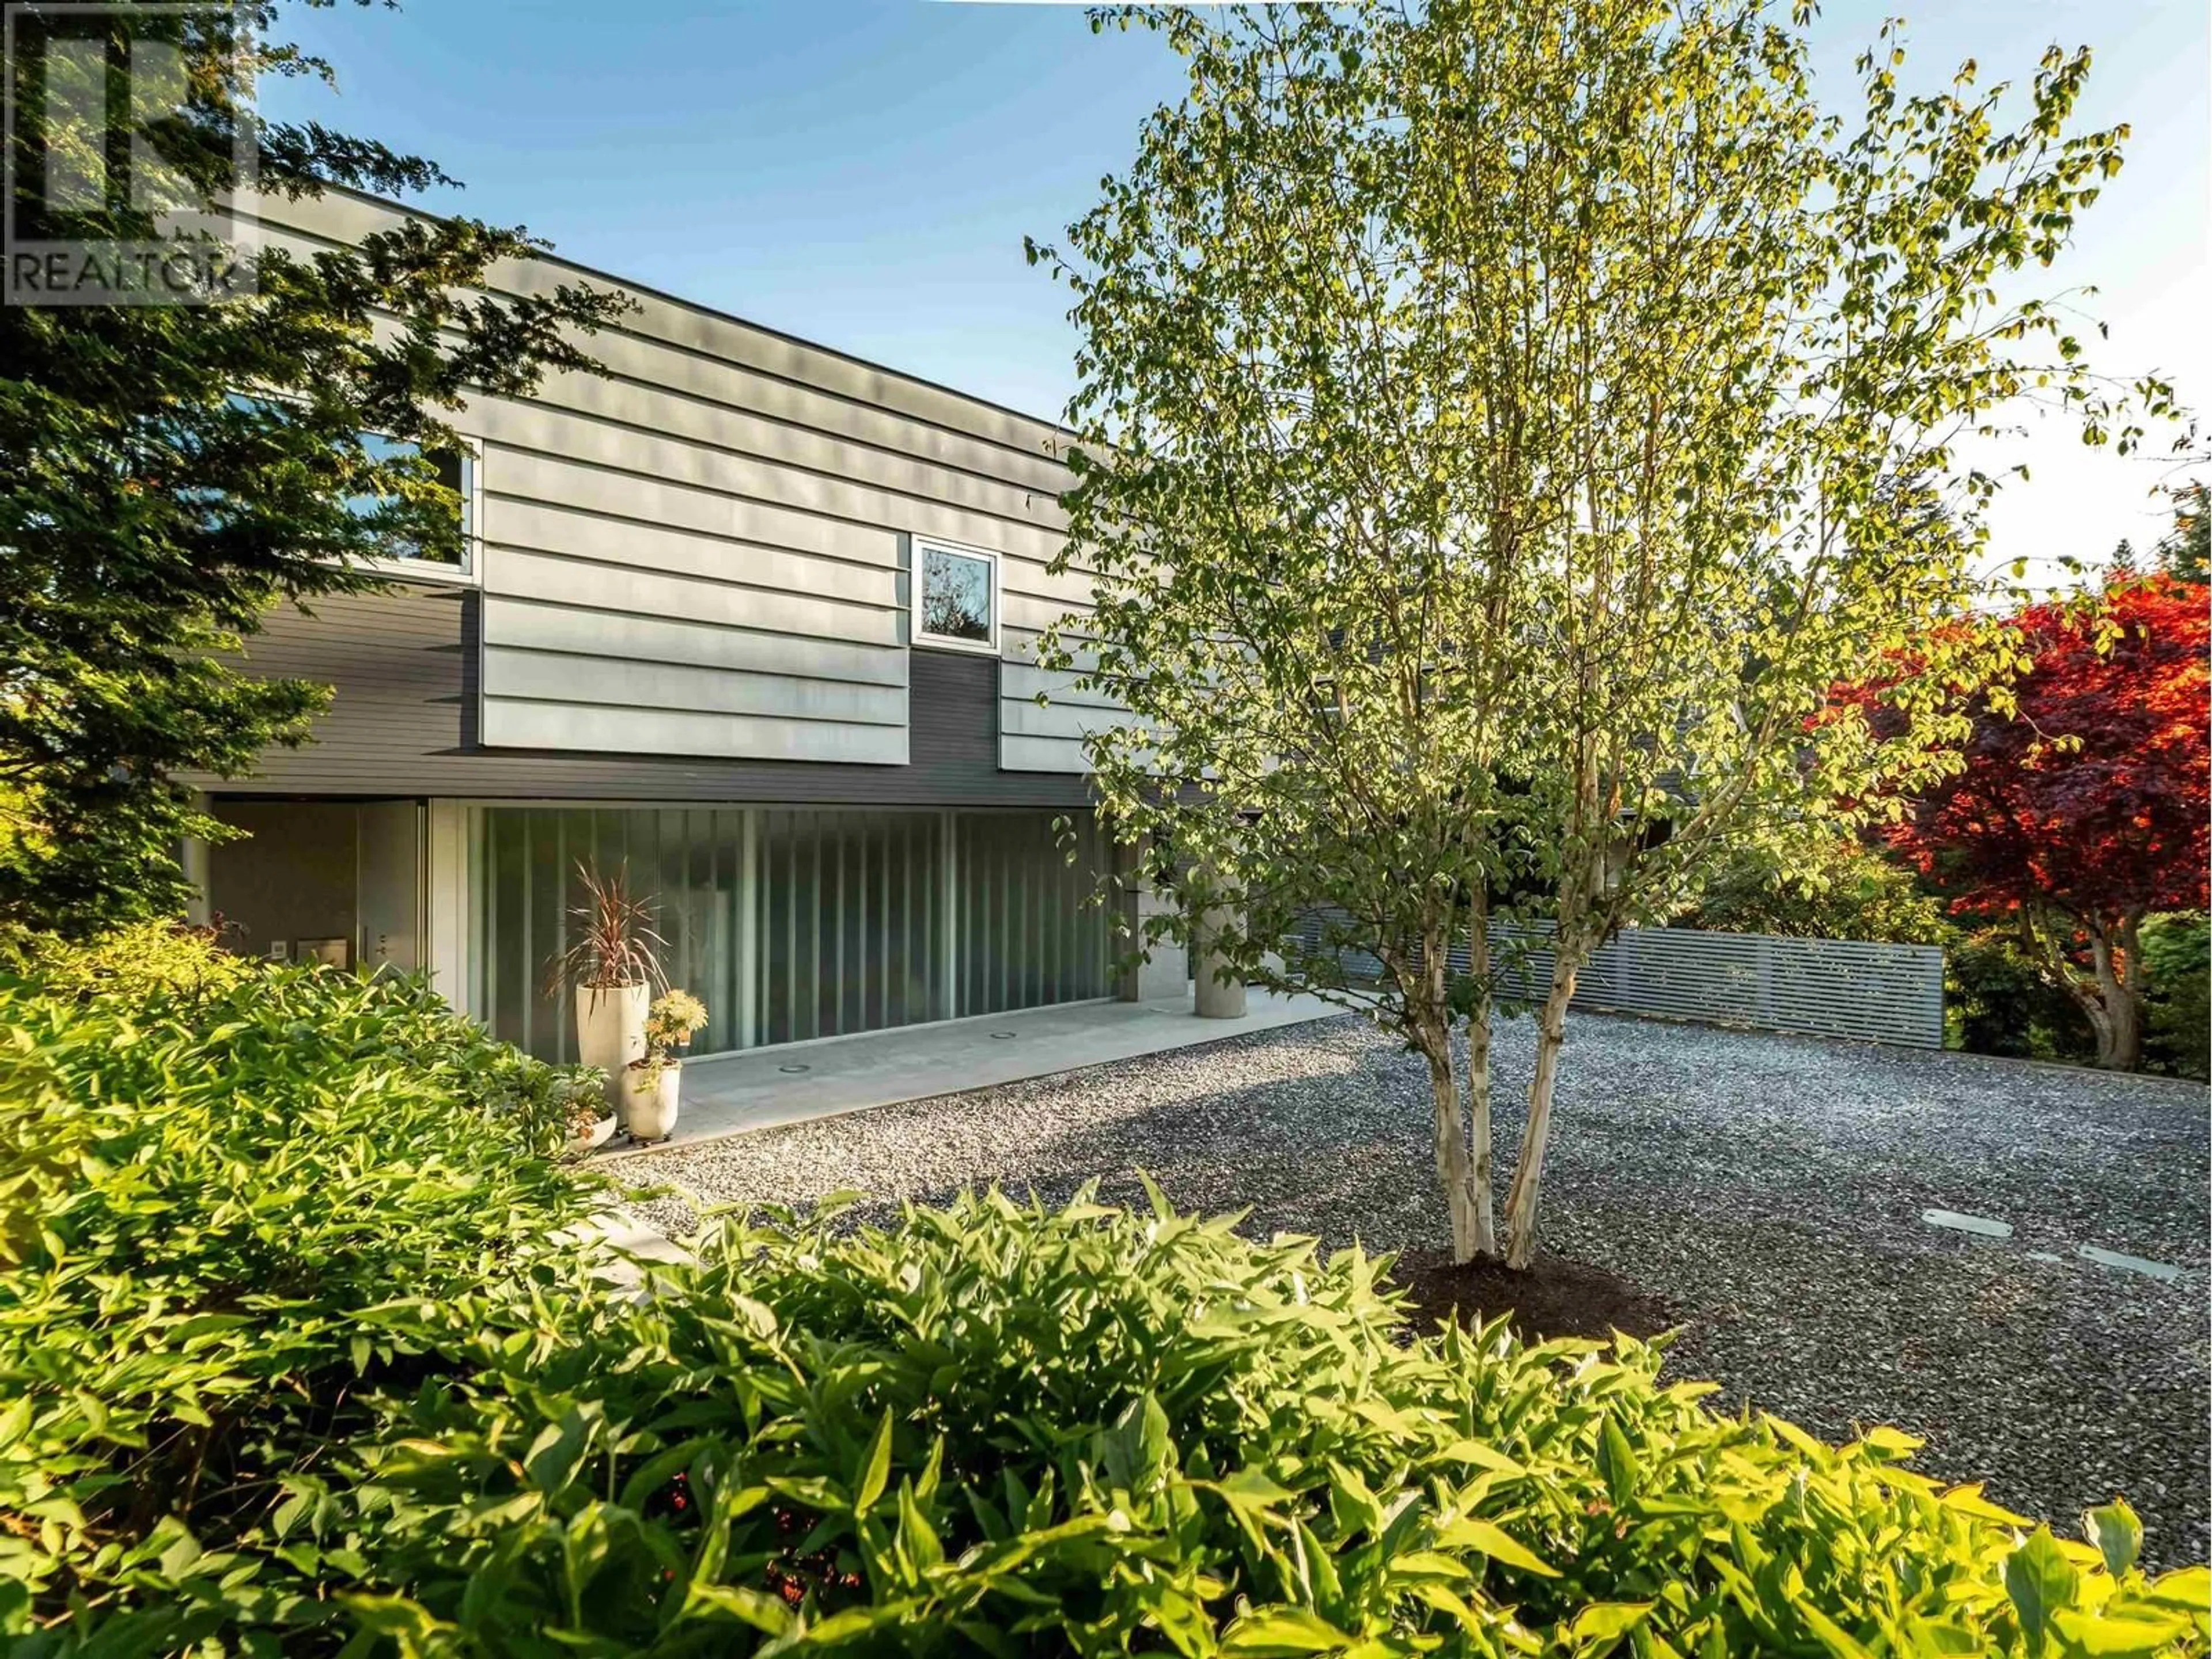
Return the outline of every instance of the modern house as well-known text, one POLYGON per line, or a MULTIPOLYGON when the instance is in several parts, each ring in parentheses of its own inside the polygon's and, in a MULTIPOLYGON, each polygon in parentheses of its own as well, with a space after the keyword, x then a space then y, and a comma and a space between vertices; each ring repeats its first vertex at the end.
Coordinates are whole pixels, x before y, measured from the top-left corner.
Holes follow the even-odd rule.
MULTIPOLYGON (((202 780, 217 815, 252 836, 199 852, 205 897, 248 951, 431 970, 446 995, 506 1038, 549 1057, 573 1054, 567 1000, 542 994, 544 965, 562 945, 580 864, 616 869, 659 900, 670 978, 702 996, 712 1018, 701 1050, 732 1050, 1114 995, 1153 997, 1187 982, 1179 953, 1117 976, 1109 915, 1085 899, 1117 854, 1091 815, 1079 738, 1110 713, 1033 665, 1039 631, 1087 600, 1087 580, 1047 570, 1063 543, 1064 431, 1036 419, 549 257, 499 267, 495 291, 524 293, 581 277, 629 295, 638 308, 589 344, 605 374, 553 375, 529 400, 482 397, 454 419, 467 449, 449 462, 465 505, 467 556, 459 565, 394 561, 394 590, 277 613, 247 650, 251 670, 330 683, 337 695, 308 747, 270 752, 249 780, 202 780)), ((285 208, 270 240, 309 248, 356 239, 405 210, 337 191, 285 208)))

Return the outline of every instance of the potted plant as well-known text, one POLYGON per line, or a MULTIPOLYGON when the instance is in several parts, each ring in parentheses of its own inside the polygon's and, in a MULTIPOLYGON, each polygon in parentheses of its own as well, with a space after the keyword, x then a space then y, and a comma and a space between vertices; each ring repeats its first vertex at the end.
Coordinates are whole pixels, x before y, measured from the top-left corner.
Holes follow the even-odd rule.
POLYGON ((579 1066, 564 1069, 555 1091, 569 1131, 565 1150, 569 1157, 582 1157, 608 1142, 615 1132, 618 1122, 604 1073, 592 1067, 579 1066))
POLYGON ((641 1057, 629 1062, 624 1070, 625 1126, 633 1140, 662 1141, 671 1135, 678 1118, 681 1065, 679 1051, 687 1046, 692 1036, 708 1023, 707 1012, 698 1000, 682 989, 670 989, 653 1003, 645 1023, 645 1050, 641 1057))
POLYGON ((563 987, 574 989, 579 1063, 599 1070, 609 1080, 607 1097, 618 1115, 624 1097, 612 1082, 646 1052, 645 1030, 651 992, 665 983, 659 956, 665 943, 654 929, 655 908, 653 900, 633 894, 628 885, 626 865, 604 878, 580 861, 576 868, 584 899, 568 912, 578 926, 574 936, 548 967, 545 991, 549 997, 559 996, 563 987))

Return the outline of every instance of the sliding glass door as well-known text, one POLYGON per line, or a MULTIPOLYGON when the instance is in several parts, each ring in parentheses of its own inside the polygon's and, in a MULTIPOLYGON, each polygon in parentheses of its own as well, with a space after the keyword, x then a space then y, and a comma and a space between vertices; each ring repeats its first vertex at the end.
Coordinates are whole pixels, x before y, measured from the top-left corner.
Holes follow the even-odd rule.
POLYGON ((475 874, 478 985, 475 1008, 497 1036, 546 1058, 574 1059, 573 996, 548 994, 547 973, 580 926, 574 913, 585 902, 580 873, 590 869, 603 880, 620 873, 633 892, 654 898, 668 980, 700 997, 710 1021, 699 1042, 702 1051, 748 1046, 743 949, 748 894, 747 813, 740 809, 489 807, 481 811, 475 874))
POLYGON ((992 1013, 1101 997, 1109 994, 1111 942, 1106 911, 1096 903, 1085 903, 1105 853, 1094 818, 1086 813, 1073 822, 1075 859, 1072 863, 1050 814, 960 814, 954 878, 957 925, 960 1010, 963 1014, 992 1013))

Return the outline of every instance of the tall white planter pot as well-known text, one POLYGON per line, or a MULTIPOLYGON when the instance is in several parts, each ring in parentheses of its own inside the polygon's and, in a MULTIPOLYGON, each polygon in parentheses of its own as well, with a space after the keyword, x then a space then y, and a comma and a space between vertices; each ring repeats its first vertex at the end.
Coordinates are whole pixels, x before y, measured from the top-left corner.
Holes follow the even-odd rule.
POLYGON ((607 1098, 618 1116, 624 1111, 627 1097, 622 1083, 629 1062, 642 1058, 646 1051, 645 1026, 650 1000, 649 986, 641 983, 617 987, 576 987, 574 991, 579 1062, 599 1068, 605 1073, 607 1098))
POLYGON ((629 1068, 622 1074, 624 1097, 623 1113, 626 1130, 635 1141, 665 1141, 672 1133, 679 1115, 681 1061, 665 1062, 657 1079, 648 1081, 643 1068, 629 1068))

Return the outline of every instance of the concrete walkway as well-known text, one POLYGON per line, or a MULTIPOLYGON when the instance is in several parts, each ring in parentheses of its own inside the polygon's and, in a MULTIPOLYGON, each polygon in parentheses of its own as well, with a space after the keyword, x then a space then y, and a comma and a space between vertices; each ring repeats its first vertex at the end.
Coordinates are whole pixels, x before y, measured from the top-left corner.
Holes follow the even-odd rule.
MULTIPOLYGON (((688 1062, 684 1068, 680 1117, 669 1145, 680 1146, 823 1117, 1018 1081, 1334 1016, 1345 1011, 1311 996, 1275 996, 1254 989, 1242 1018, 1200 1018, 1193 1012, 1190 995, 1143 1002, 1088 1002, 855 1036, 688 1062)), ((593 1160, 629 1157, 647 1150, 616 1143, 593 1160)))

